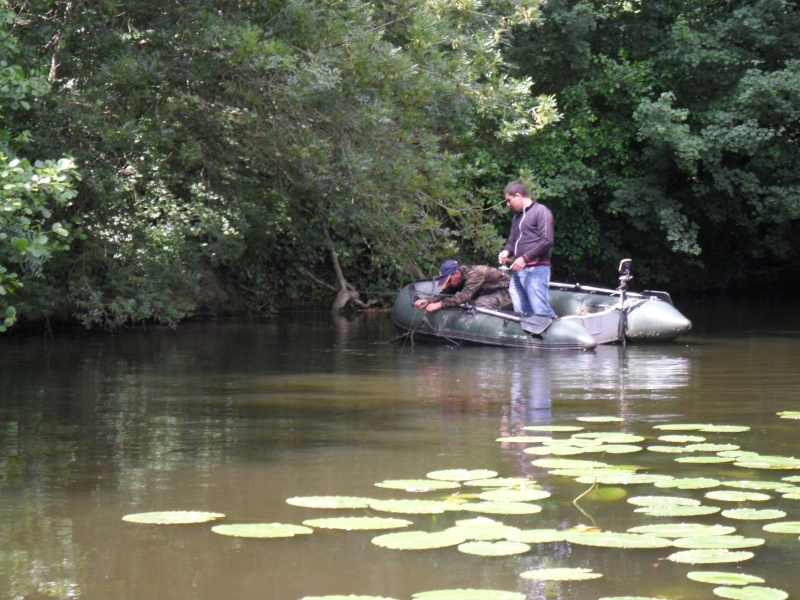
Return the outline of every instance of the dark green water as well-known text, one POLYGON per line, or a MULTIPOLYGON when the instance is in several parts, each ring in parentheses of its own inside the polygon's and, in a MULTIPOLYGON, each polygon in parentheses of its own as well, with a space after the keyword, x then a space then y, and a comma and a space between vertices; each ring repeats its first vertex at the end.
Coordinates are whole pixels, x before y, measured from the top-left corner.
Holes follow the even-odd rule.
MULTIPOLYGON (((755 317, 750 303, 687 299, 679 308, 694 321, 694 331, 677 342, 661 346, 602 347, 587 353, 538 353, 506 349, 387 344, 395 334, 386 314, 338 321, 327 315, 285 318, 272 322, 218 322, 98 338, 0 343, 0 598, 301 600, 304 596, 371 595, 407 600, 420 591, 450 588, 492 588, 521 592, 532 598, 587 600, 624 595, 687 599, 711 598, 713 586, 688 580, 688 571, 707 570, 753 573, 795 598, 800 597, 800 541, 797 536, 763 532, 764 521, 731 520, 720 515, 674 519, 640 516, 626 500, 571 502, 589 487, 535 466, 522 445, 495 441, 537 424, 579 424, 591 429, 637 433, 658 444, 659 423, 702 423, 747 425, 747 433, 707 434, 708 441, 730 443, 762 454, 800 457, 800 421, 777 418, 776 411, 800 410, 800 317, 790 303, 763 297, 755 317), (674 522, 724 523, 736 526, 739 534, 766 539, 746 562, 691 566, 665 560, 676 549, 640 550, 591 548, 562 542, 536 545, 526 554, 504 557, 472 557, 453 548, 419 551, 388 550, 370 543, 379 532, 322 530, 292 539, 256 540, 217 535, 208 524, 153 526, 122 522, 123 515, 150 511, 197 510, 225 513, 224 523, 266 522, 299 523, 308 518, 376 514, 375 510, 328 511, 290 506, 285 500, 292 496, 349 495, 377 498, 411 498, 411 494, 374 487, 381 480, 423 478, 430 470, 493 469, 503 476, 528 476, 553 494, 537 515, 484 515, 524 529, 587 526, 618 532, 640 524, 674 522), (587 567, 603 574, 601 580, 540 583, 519 578, 521 572, 546 567, 587 567), (576 418, 596 415, 624 417, 623 423, 586 424, 576 418)), ((800 472, 748 469, 726 464, 681 464, 669 455, 643 451, 635 454, 575 457, 640 466, 677 477, 715 477, 722 480, 777 480, 800 472)), ((437 531, 477 513, 439 515, 381 515, 412 519, 414 529, 437 531)), ((800 501, 774 495, 768 506, 786 511, 784 521, 800 520, 800 501)), ((627 488, 628 496, 677 493, 647 484, 627 488)), ((712 504, 701 490, 680 493, 712 504)), ((746 501, 741 507, 766 508, 746 501)))

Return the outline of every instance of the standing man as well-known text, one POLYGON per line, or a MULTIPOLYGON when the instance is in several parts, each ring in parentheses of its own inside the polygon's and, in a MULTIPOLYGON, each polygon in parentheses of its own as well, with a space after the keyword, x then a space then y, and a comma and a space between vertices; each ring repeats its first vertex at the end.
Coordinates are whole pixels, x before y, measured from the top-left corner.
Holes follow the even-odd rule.
POLYGON ((550 316, 556 316, 549 303, 550 262, 554 240, 553 216, 550 210, 530 197, 526 186, 521 181, 514 181, 506 186, 504 194, 507 205, 515 212, 511 225, 510 235, 503 249, 498 256, 499 263, 504 264, 510 260, 509 256, 515 256, 510 268, 513 272, 509 290, 516 312, 550 316))

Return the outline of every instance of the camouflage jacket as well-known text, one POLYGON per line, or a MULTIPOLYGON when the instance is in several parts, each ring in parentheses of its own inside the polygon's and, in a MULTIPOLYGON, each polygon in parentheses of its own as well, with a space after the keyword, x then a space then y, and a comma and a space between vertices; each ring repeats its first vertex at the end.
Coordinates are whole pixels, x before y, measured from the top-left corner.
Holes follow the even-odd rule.
POLYGON ((497 268, 483 265, 475 265, 473 266, 462 266, 458 268, 462 275, 462 279, 458 288, 447 287, 442 290, 442 294, 438 295, 431 299, 432 302, 441 302, 444 309, 458 306, 463 303, 471 301, 480 296, 487 295, 509 287, 510 275, 506 272, 502 271, 497 268))

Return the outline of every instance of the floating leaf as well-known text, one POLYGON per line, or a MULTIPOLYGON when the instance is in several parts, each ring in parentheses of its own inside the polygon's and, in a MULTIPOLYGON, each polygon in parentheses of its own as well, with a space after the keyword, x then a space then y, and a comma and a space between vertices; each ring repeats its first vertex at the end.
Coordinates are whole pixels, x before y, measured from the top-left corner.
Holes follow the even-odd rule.
POLYGON ((541 443, 548 440, 553 439, 546 436, 509 436, 507 437, 501 437, 496 439, 497 442, 510 443, 541 443))
POLYGON ((638 474, 634 473, 626 474, 621 471, 618 473, 599 473, 596 475, 589 474, 576 478, 576 482, 590 484, 594 483, 608 485, 624 485, 647 484, 654 484, 672 479, 671 476, 654 474, 638 474))
POLYGON ((531 463, 534 466, 547 469, 587 469, 604 468, 609 466, 607 463, 596 461, 572 459, 552 458, 545 458, 536 460, 531 463))
POLYGON ((497 476, 497 472, 490 470, 484 470, 453 469, 449 470, 442 470, 430 472, 426 475, 429 479, 452 481, 465 481, 490 478, 497 476))
POLYGON ((589 447, 585 448, 585 452, 590 453, 622 454, 638 452, 644 449, 640 446, 629 444, 605 444, 605 443, 599 446, 589 447))
POLYGON ((705 550, 688 550, 675 553, 668 556, 667 559, 677 563, 700 564, 734 562, 739 562, 748 560, 754 556, 753 552, 743 551, 733 551, 725 549, 707 549, 705 550))
POLYGON ((720 481, 710 478, 675 478, 655 483, 656 487, 663 488, 672 488, 688 490, 691 489, 700 489, 716 487, 721 485, 720 481))
POLYGON ((675 431, 687 431, 700 430, 703 428, 709 426, 706 424, 662 424, 653 426, 655 429, 675 431))
POLYGON ((461 533, 451 530, 430 533, 423 531, 413 531, 394 533, 378 536, 372 539, 372 543, 378 546, 392 549, 407 550, 416 550, 433 549, 459 545, 467 541, 461 533))
POLYGON ((542 456, 554 455, 557 456, 566 456, 586 453, 591 451, 591 448, 565 445, 553 445, 551 446, 539 446, 527 448, 523 450, 524 453, 533 455, 542 456))
POLYGON ((607 444, 631 444, 640 442, 646 440, 643 436, 634 434, 618 432, 589 432, 576 434, 572 438, 583 439, 592 439, 600 441, 607 444))
POLYGON ((651 445, 647 447, 648 451, 663 453, 686 453, 691 452, 682 446, 651 445))
POLYGON ((540 569, 528 571, 521 573, 520 577, 528 579, 545 580, 585 580, 594 579, 602 577, 602 573, 595 573, 591 568, 550 568, 548 569, 540 569))
POLYGON ((673 496, 635 496, 637 497, 632 497, 627 500, 629 503, 641 506, 698 506, 701 504, 699 500, 688 498, 673 496))
POLYGON ((743 492, 723 490, 717 490, 705 493, 705 497, 713 500, 737 502, 750 501, 766 501, 771 499, 771 495, 754 492, 743 492))
POLYGON ((714 525, 710 525, 694 523, 679 523, 675 524, 658 524, 639 526, 630 528, 627 532, 638 533, 651 533, 661 537, 674 538, 681 538, 694 536, 725 535, 735 532, 736 528, 732 526, 714 525))
POLYGON ((787 419, 800 419, 800 411, 783 411, 776 413, 779 417, 787 419))
POLYGON ((664 435, 657 438, 662 441, 678 443, 698 443, 703 442, 707 439, 703 436, 683 435, 664 435))
POLYGON ((413 600, 525 600, 526 596, 517 592, 483 589, 453 589, 451 590, 439 590, 417 593, 412 596, 413 600))
POLYGON ((695 464, 717 464, 734 462, 735 458, 729 458, 717 456, 702 456, 698 457, 683 457, 675 459, 677 462, 695 464))
POLYGON ((581 417, 577 417, 576 420, 583 422, 601 423, 606 422, 621 422, 625 420, 621 417, 607 416, 583 416, 581 417))
POLYGON ((600 533, 570 534, 567 540, 573 543, 588 546, 615 548, 630 548, 651 549, 668 547, 672 545, 672 541, 667 539, 648 534, 604 532, 600 533))
POLYGON ((769 532, 793 534, 800 534, 800 521, 788 521, 784 522, 780 522, 767 524, 762 529, 769 532))
POLYGON ((505 525, 501 522, 484 517, 476 517, 478 518, 461 520, 457 521, 455 526, 449 529, 455 530, 454 533, 464 536, 466 540, 485 541, 490 541, 508 539, 520 532, 520 528, 505 525))
POLYGON ((329 518, 311 519, 303 521, 303 524, 312 527, 328 529, 350 530, 370 530, 389 529, 405 527, 413 524, 413 522, 406 520, 394 518, 370 517, 340 517, 336 518, 329 518))
POLYGON ((197 511, 163 511, 159 512, 151 512, 131 514, 122 517, 123 521, 142 524, 191 524, 204 523, 224 517, 226 515, 220 513, 197 511))
POLYGON ((550 497, 551 493, 544 490, 530 489, 521 490, 509 489, 500 489, 482 492, 478 496, 480 499, 488 501, 530 502, 545 499, 550 497))
POLYGON ((783 481, 780 482, 764 481, 735 480, 737 481, 723 481, 722 484, 727 487, 732 487, 741 489, 764 490, 778 490, 787 484, 783 481))
POLYGON ((726 433, 738 433, 750 431, 750 427, 746 426, 732 425, 706 425, 698 430, 703 432, 726 433))
POLYGON ((383 488, 401 490, 413 493, 418 492, 422 492, 435 491, 449 489, 456 489, 462 487, 459 483, 452 481, 447 481, 427 479, 408 479, 404 480, 386 480, 381 482, 375 483, 375 486, 383 488))
POLYGON ((500 502, 486 501, 488 502, 470 503, 464 504, 460 506, 461 510, 489 514, 499 514, 510 515, 535 514, 541 512, 542 507, 540 506, 523 502, 500 502))
POLYGON ((629 493, 624 488, 612 486, 595 486, 583 495, 582 498, 599 501, 615 501, 626 497, 629 493))
POLYGON ((479 479, 466 481, 461 485, 475 487, 504 487, 522 489, 527 489, 532 486, 535 489, 539 489, 535 480, 521 477, 495 477, 497 478, 479 479))
POLYGON ((455 504, 448 502, 432 500, 396 499, 392 500, 371 500, 369 507, 383 512, 407 514, 441 514, 447 511, 460 510, 461 505, 455 504))
POLYGON ((468 554, 484 556, 506 556, 518 554, 522 554, 530 550, 530 546, 524 543, 508 541, 471 541, 459 545, 458 550, 464 553, 468 554))
POLYGON ((688 578, 698 582, 729 586, 738 585, 745 585, 753 583, 763 583, 764 579, 756 576, 738 573, 714 571, 692 571, 687 574, 688 578))
POLYGON ((758 586, 747 586, 742 588, 732 587, 718 587, 713 590, 714 594, 721 597, 736 600, 784 600, 788 598, 788 594, 782 590, 758 586))
POLYGON ((532 425, 530 426, 525 426, 521 429, 531 431, 561 432, 571 432, 582 431, 584 428, 580 426, 560 425, 532 425))
POLYGON ((751 469, 766 469, 779 470, 800 469, 800 460, 792 457, 772 456, 759 455, 758 457, 739 459, 733 465, 751 469))
POLYGON ((735 549, 746 548, 759 546, 764 544, 766 540, 759 538, 749 538, 738 535, 712 535, 708 536, 693 536, 685 538, 680 538, 674 541, 674 546, 679 548, 694 549, 716 549, 714 548, 735 549))
POLYGON ((618 596, 614 597, 604 597, 598 600, 663 600, 662 598, 654 597, 630 596, 618 596))
POLYGON ((714 514, 720 511, 720 507, 706 506, 667 505, 665 506, 651 506, 635 509, 634 512, 646 514, 650 516, 665 517, 675 517, 698 516, 714 514))
POLYGON ((690 444, 686 446, 687 449, 694 452, 725 452, 736 451, 740 449, 738 445, 731 444, 696 443, 698 444, 690 444))
POLYGON ((786 513, 783 511, 775 509, 758 509, 738 508, 736 509, 730 509, 722 511, 721 515, 731 519, 748 520, 760 520, 777 519, 785 517, 786 513))
POLYGON ((313 532, 312 528, 297 525, 278 523, 251 523, 249 524, 225 524, 212 527, 213 532, 223 535, 236 537, 255 538, 283 538, 309 534, 313 532))
POLYGON ((308 496, 306 497, 292 497, 287 499, 286 502, 291 505, 308 508, 335 509, 348 509, 367 508, 374 499, 350 496, 308 496))
POLYGON ((797 475, 793 476, 789 476, 781 478, 782 481, 784 481, 792 483, 800 483, 800 475, 797 475))
POLYGON ((392 598, 374 596, 356 595, 350 595, 346 596, 342 595, 328 595, 324 596, 305 596, 300 600, 396 600, 392 598))

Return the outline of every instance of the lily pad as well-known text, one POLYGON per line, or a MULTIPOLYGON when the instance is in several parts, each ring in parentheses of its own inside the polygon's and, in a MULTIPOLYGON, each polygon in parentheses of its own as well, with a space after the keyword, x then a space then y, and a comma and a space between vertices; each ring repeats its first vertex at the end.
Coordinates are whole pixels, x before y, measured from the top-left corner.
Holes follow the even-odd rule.
POLYGON ((607 463, 596 461, 572 459, 554 458, 544 458, 532 461, 532 465, 538 467, 548 469, 587 469, 604 468, 609 466, 607 463))
POLYGON ((620 470, 618 473, 612 473, 606 472, 595 475, 590 473, 577 478, 576 481, 580 483, 590 484, 594 483, 608 485, 624 485, 647 484, 656 484, 659 482, 670 480, 672 478, 666 475, 648 474, 626 473, 620 470))
POLYGON ((633 453, 642 451, 643 447, 632 444, 615 444, 605 443, 598 446, 588 447, 584 449, 586 453, 622 454, 633 453))
POLYGON ((787 419, 800 419, 800 411, 781 411, 776 413, 779 417, 787 419))
POLYGON ((741 588, 733 587, 719 587, 714 589, 713 593, 718 596, 735 600, 784 600, 788 598, 788 594, 782 590, 772 588, 757 586, 746 586, 741 588))
POLYGON ((780 522, 767 524, 762 529, 769 532, 777 533, 800 534, 800 521, 788 521, 784 522, 780 522))
POLYGON ((501 437, 496 439, 497 442, 510 443, 541 443, 548 440, 553 439, 546 436, 508 436, 506 437, 501 437))
POLYGON ((674 496, 636 496, 628 499, 627 502, 640 506, 699 506, 701 501, 691 498, 680 497, 674 496))
POLYGON ((296 535, 305 535, 313 533, 313 529, 303 526, 290 524, 276 523, 250 523, 246 524, 225 524, 214 526, 211 530, 215 533, 228 536, 250 538, 280 538, 293 537, 296 535))
POLYGON ((303 524, 312 527, 327 529, 334 529, 351 531, 358 530, 369 530, 392 529, 410 526, 414 523, 408 520, 393 518, 371 517, 339 517, 337 518, 329 518, 311 519, 303 521, 303 524))
POLYGON ((760 520, 777 519, 785 517, 786 513, 783 511, 775 509, 758 509, 738 508, 736 509, 730 509, 722 511, 721 515, 731 519, 748 520, 760 520))
POLYGON ((644 436, 634 434, 619 432, 587 432, 585 433, 574 434, 573 438, 584 439, 592 439, 600 441, 607 444, 631 444, 640 442, 645 440, 644 436))
POLYGON ((734 462, 735 458, 729 458, 718 456, 692 456, 688 457, 682 457, 675 459, 676 462, 694 464, 717 464, 734 462))
POLYGON ((529 431, 561 432, 573 432, 582 431, 584 428, 580 426, 560 425, 533 425, 529 426, 525 426, 521 429, 529 431))
POLYGON ((547 446, 537 446, 524 449, 523 452, 527 454, 539 456, 568 456, 582 454, 592 451, 587 447, 582 447, 566 445, 549 445, 547 446))
POLYGON ((762 583, 765 581, 761 577, 739 573, 714 571, 692 571, 687 574, 687 578, 700 582, 718 585, 733 586, 744 585, 756 583, 762 583))
POLYGON ((505 525, 501 522, 485 517, 477 517, 479 518, 461 520, 457 521, 455 526, 451 528, 453 532, 465 537, 465 540, 480 541, 491 541, 509 539, 521 531, 519 528, 505 525))
POLYGON ((661 424, 653 426, 655 429, 673 431, 693 431, 700 430, 704 428, 710 426, 707 424, 661 424))
POLYGON ((306 497, 290 497, 285 502, 291 505, 308 508, 333 509, 348 509, 367 508, 374 499, 361 497, 349 496, 308 496, 306 497))
POLYGON ((686 445, 686 448, 691 451, 698 452, 727 452, 740 450, 740 446, 733 444, 722 444, 700 443, 686 445))
POLYGON ((717 487, 722 483, 714 478, 675 478, 673 479, 667 480, 655 483, 656 487, 663 488, 672 488, 688 490, 693 489, 701 489, 717 487))
POLYGON ((605 502, 618 500, 626 497, 628 494, 627 490, 621 487, 613 486, 595 486, 581 496, 588 500, 603 501, 605 502))
POLYGON ((474 470, 462 469, 452 469, 450 470, 440 470, 431 472, 426 475, 430 479, 450 481, 465 481, 490 478, 497 476, 497 472, 490 470, 484 470, 478 469, 474 470))
POLYGON ((652 445, 647 447, 648 452, 649 451, 661 453, 668 453, 683 454, 691 452, 683 446, 652 445))
POLYGON ((413 600, 525 600, 526 596, 517 592, 483 589, 453 589, 451 590, 439 590, 417 593, 412 596, 413 600))
POLYGON ((700 550, 687 550, 671 554, 666 558, 674 562, 690 564, 705 564, 735 562, 740 562, 754 558, 754 553, 746 551, 735 551, 724 549, 704 549, 700 550))
POLYGON ((520 577, 528 579, 545 580, 585 580, 594 579, 602 577, 602 573, 595 573, 591 568, 550 568, 548 569, 538 569, 524 572, 520 574, 520 577))
POLYGON ((750 426, 730 425, 706 425, 698 430, 703 432, 726 433, 739 433, 746 432, 750 430, 750 426))
POLYGON ((542 507, 537 505, 523 502, 501 502, 488 501, 476 503, 467 503, 460 506, 460 510, 489 514, 517 515, 530 514, 535 514, 541 512, 542 507))
POLYGON ((718 507, 710 506, 664 505, 666 506, 648 506, 635 509, 634 512, 641 513, 651 516, 662 517, 676 517, 699 516, 715 514, 722 510, 718 507))
POLYGON ((712 500, 736 502, 753 501, 766 501, 771 499, 771 495, 754 492, 746 492, 723 490, 714 490, 705 494, 705 497, 712 500))
POLYGON ((681 523, 671 524, 656 524, 632 527, 627 531, 633 533, 650 533, 661 537, 674 538, 682 538, 694 536, 725 535, 736 532, 736 528, 732 526, 718 525, 711 525, 695 523, 681 523))
POLYGON ((457 546, 467 541, 463 534, 454 531, 452 529, 441 532, 412 531, 386 534, 372 538, 372 543, 378 546, 392 549, 405 550, 416 550, 433 549, 453 546, 457 546))
POLYGON ((791 470, 794 469, 800 469, 800 459, 789 457, 765 455, 760 455, 757 457, 739 458, 734 464, 736 466, 752 469, 791 470))
POLYGON ((300 600, 396 600, 392 598, 375 596, 355 595, 326 595, 324 596, 305 596, 300 600))
POLYGON ((507 541, 470 541, 459 545, 458 550, 462 553, 483 556, 506 556, 525 553, 530 550, 530 546, 526 543, 507 541))
POLYGON ((703 436, 683 435, 664 435, 658 437, 659 440, 667 442, 682 443, 698 443, 703 442, 707 439, 703 436))
POLYGON ((580 545, 611 548, 632 548, 645 549, 664 548, 672 545, 672 541, 665 538, 659 537, 649 534, 605 532, 601 533, 569 534, 568 541, 580 545))
POLYGON ((381 482, 375 483, 375 486, 382 488, 402 490, 410 493, 436 491, 450 489, 456 489, 462 487, 459 483, 452 481, 447 481, 427 479, 407 479, 403 480, 386 480, 381 482))
POLYGON ((510 489, 499 489, 482 492, 478 496, 480 499, 490 501, 530 502, 545 499, 550 497, 551 493, 545 490, 531 489, 520 490, 510 489))
POLYGON ((741 489, 760 490, 778 490, 786 486, 786 481, 762 481, 740 480, 735 481, 723 481, 722 484, 727 487, 732 487, 741 489))
POLYGON ((621 417, 609 416, 584 416, 580 417, 577 417, 576 420, 583 422, 601 423, 608 422, 622 422, 625 420, 621 417))
POLYGON ((537 486, 535 480, 521 477, 507 477, 503 478, 499 477, 494 478, 480 479, 466 481, 461 485, 473 487, 488 487, 495 488, 499 487, 521 489, 526 489, 532 486, 537 486))
POLYGON ((749 538, 738 535, 715 535, 713 536, 695 536, 676 539, 673 544, 675 547, 689 549, 737 549, 755 547, 765 544, 765 540, 761 538, 749 538))
POLYGON ((123 521, 142 524, 193 524, 209 522, 226 516, 220 513, 197 511, 162 511, 160 512, 151 512, 130 514, 122 517, 123 521))
POLYGON ((429 500, 399 499, 393 500, 372 500, 368 506, 373 509, 384 512, 406 514, 441 514, 448 511, 459 510, 461 505, 443 501, 429 500))

